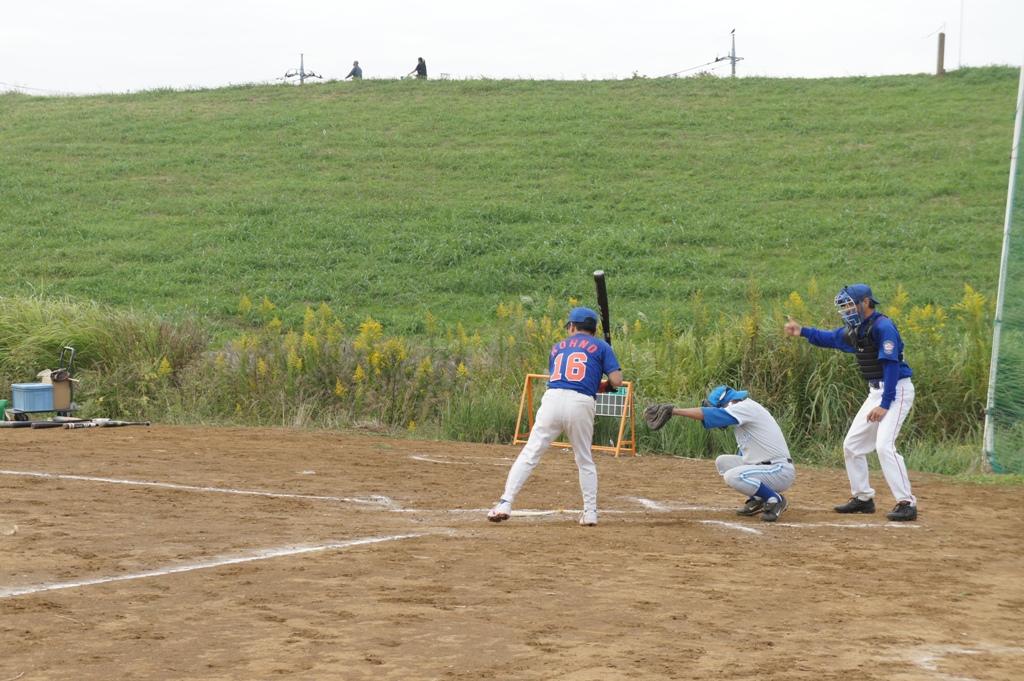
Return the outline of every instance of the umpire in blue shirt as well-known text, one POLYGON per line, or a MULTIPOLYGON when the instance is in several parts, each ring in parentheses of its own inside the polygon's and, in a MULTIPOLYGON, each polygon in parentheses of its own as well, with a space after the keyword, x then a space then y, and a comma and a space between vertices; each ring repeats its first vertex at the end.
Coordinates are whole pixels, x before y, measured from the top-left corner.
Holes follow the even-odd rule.
POLYGON ((852 497, 848 503, 835 507, 837 513, 875 513, 874 492, 870 485, 867 454, 875 451, 887 483, 897 502, 893 511, 887 514, 889 521, 916 521, 918 512, 903 457, 896 450, 895 442, 914 401, 913 373, 903 356, 904 346, 895 323, 875 310, 877 303, 869 286, 862 283, 843 287, 833 300, 845 325, 830 331, 803 326, 789 317, 784 329, 787 336, 806 338, 811 345, 839 350, 856 356, 861 375, 867 384, 868 394, 850 427, 844 442, 845 463, 851 486, 852 497))

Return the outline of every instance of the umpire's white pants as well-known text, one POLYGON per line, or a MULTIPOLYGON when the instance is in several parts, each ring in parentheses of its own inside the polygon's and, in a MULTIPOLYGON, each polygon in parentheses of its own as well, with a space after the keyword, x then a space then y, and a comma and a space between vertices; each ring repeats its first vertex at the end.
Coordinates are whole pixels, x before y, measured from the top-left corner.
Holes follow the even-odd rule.
POLYGON ((896 397, 884 418, 878 422, 869 422, 866 417, 874 408, 880 406, 884 387, 869 388, 869 394, 855 417, 844 442, 845 462, 853 496, 865 501, 874 498, 875 491, 870 485, 867 455, 873 451, 877 453, 882 472, 897 502, 907 501, 916 506, 903 457, 896 450, 895 442, 903 424, 913 405, 915 394, 914 387, 909 377, 898 381, 896 388, 896 397))
POLYGON ((597 510, 597 472, 591 453, 596 405, 595 398, 570 390, 560 389, 549 389, 543 395, 533 428, 526 444, 510 470, 502 499, 511 503, 551 444, 564 431, 572 446, 579 471, 579 482, 582 493, 584 510, 597 510))
POLYGON ((754 495, 762 482, 773 491, 780 493, 790 488, 795 480, 795 469, 792 463, 783 463, 752 465, 743 463, 742 457, 738 455, 722 455, 717 457, 715 462, 717 470, 729 487, 749 497, 754 495))

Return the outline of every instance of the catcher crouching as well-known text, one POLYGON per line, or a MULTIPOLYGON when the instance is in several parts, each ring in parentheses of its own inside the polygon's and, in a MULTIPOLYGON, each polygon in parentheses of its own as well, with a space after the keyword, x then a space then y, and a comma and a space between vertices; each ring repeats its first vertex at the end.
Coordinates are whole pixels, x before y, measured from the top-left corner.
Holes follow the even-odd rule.
POLYGON ((748 397, 748 391, 738 391, 723 385, 713 389, 700 408, 677 408, 670 404, 656 404, 648 406, 643 413, 645 421, 652 430, 660 430, 674 414, 703 422, 704 429, 733 427, 738 447, 738 455, 720 455, 714 463, 728 486, 748 497, 744 506, 735 512, 743 517, 760 514, 761 521, 774 522, 787 509, 788 502, 781 492, 788 490, 795 480, 795 470, 785 438, 777 422, 763 406, 748 397))

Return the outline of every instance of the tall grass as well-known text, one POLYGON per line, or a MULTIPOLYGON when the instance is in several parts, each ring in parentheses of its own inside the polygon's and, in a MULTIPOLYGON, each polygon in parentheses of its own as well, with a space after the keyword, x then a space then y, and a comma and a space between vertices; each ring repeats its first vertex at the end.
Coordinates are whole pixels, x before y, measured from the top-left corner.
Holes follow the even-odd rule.
MULTIPOLYGON (((240 332, 227 342, 209 341, 198 322, 171 321, 63 300, 0 298, 0 381, 31 381, 39 367, 51 365, 63 344, 77 347, 81 381, 77 399, 86 414, 170 422, 321 427, 367 426, 395 433, 481 442, 511 442, 524 374, 545 371, 549 346, 561 337, 565 311, 580 301, 547 301, 538 317, 528 313, 522 301, 501 301, 494 311, 493 332, 486 338, 426 313, 421 336, 393 333, 370 316, 349 329, 327 303, 303 308, 300 325, 290 328, 281 321, 279 308, 266 297, 257 305, 244 295, 236 308, 240 332)), ((809 325, 831 328, 839 323, 827 296, 812 279, 806 290, 779 302, 763 300, 757 281, 747 282, 747 311, 740 315, 712 314, 699 291, 690 302, 694 322, 681 325, 668 316, 653 320, 639 317, 614 329, 616 352, 637 393, 637 408, 657 400, 695 407, 713 385, 725 383, 744 388, 776 415, 797 458, 803 464, 841 465, 841 441, 866 391, 850 356, 811 347, 801 339, 785 339, 781 330, 787 314, 809 325)), ((901 289, 887 312, 902 329, 919 397, 904 430, 905 451, 911 467, 949 474, 979 468, 980 435, 987 371, 991 303, 967 285, 961 300, 948 311, 930 304, 918 305, 901 289)), ((641 451, 709 458, 734 446, 726 432, 705 430, 682 418, 657 433, 638 427, 638 446, 641 451)), ((614 431, 610 426, 598 429, 598 442, 614 431)))

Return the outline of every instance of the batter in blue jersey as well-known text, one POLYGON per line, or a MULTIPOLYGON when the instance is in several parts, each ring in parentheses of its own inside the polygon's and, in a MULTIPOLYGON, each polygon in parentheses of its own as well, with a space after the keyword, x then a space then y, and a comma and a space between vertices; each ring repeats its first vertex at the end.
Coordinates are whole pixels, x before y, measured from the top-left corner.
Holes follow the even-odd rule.
POLYGON ((513 501, 551 443, 564 432, 571 443, 579 471, 579 481, 583 498, 583 511, 578 519, 581 525, 592 526, 597 524, 597 474, 591 451, 596 407, 596 394, 604 388, 615 391, 622 383, 622 370, 609 344, 595 337, 598 315, 590 308, 573 308, 566 326, 569 336, 552 347, 549 356, 549 381, 527 443, 510 470, 501 500, 488 514, 488 519, 497 523, 511 517, 513 501))

